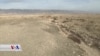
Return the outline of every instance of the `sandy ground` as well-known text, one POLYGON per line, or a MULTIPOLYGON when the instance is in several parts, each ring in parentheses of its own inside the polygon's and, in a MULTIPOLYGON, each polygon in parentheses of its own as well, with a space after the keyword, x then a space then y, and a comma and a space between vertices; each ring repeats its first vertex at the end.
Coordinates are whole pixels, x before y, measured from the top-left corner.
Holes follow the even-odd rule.
POLYGON ((68 33, 63 32, 59 25, 59 23, 54 22, 55 19, 53 18, 52 20, 52 16, 50 19, 50 16, 45 17, 45 16, 36 15, 34 16, 35 15, 27 16, 12 16, 14 15, 10 16, 8 15, 4 16, 5 15, 1 16, 0 17, 0 44, 20 44, 22 46, 22 50, 24 51, 18 52, 0 52, 0 56, 99 56, 99 51, 89 47, 83 42, 80 44, 78 44, 80 41, 81 40, 73 39, 77 41, 75 42, 69 38, 67 37, 69 37, 71 33, 67 31, 66 32, 68 33), (96 52, 93 52, 94 51, 96 52))

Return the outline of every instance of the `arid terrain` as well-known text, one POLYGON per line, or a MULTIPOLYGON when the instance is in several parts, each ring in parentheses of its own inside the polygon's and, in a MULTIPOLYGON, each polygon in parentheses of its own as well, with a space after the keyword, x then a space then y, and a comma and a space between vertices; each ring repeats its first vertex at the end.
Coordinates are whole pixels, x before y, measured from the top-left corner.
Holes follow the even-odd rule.
POLYGON ((100 56, 100 14, 67 14, 46 14, 41 13, 41 14, 8 14, 0 14, 0 44, 20 44, 22 47, 22 51, 18 52, 0 52, 0 56, 100 56))

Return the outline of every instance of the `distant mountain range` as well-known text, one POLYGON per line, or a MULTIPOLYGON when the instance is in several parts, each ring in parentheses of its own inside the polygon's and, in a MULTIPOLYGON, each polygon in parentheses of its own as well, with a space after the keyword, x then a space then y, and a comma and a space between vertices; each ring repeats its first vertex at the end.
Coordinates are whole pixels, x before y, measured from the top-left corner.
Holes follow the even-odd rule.
POLYGON ((90 12, 79 11, 67 10, 41 10, 35 9, 37 10, 27 9, 0 9, 0 14, 5 13, 15 13, 24 14, 28 14, 41 13, 64 13, 62 14, 69 13, 88 13, 90 12))

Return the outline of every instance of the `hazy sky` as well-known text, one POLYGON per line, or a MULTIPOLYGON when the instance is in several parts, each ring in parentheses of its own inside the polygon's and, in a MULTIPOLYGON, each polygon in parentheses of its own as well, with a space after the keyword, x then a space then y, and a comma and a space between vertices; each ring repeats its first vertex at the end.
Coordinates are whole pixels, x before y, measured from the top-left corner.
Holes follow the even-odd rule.
POLYGON ((0 8, 3 9, 55 9, 68 10, 76 10, 89 11, 100 12, 100 0, 0 0, 0 8))

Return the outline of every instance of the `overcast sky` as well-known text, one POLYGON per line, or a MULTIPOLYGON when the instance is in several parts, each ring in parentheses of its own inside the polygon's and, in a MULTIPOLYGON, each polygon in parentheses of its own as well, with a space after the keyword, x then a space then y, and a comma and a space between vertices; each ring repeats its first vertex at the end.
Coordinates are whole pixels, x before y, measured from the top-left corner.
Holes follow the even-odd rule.
POLYGON ((54 9, 67 10, 78 10, 87 11, 100 12, 100 0, 0 0, 0 9, 54 9))

